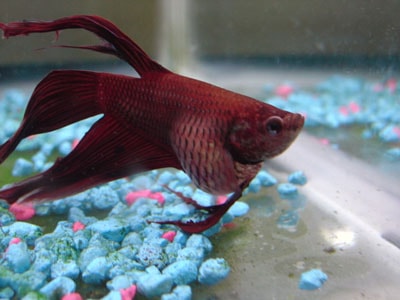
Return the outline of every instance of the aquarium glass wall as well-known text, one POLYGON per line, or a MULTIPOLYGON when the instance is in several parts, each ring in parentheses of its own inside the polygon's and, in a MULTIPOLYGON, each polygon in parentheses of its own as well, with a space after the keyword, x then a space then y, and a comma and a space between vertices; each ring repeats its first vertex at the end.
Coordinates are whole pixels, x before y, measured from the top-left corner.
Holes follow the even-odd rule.
MULTIPOLYGON (((17 200, 0 199, 0 299, 78 297, 73 299, 385 299, 398 299, 400 278, 400 75, 400 2, 394 0, 348 1, 300 1, 189 0, 89 1, 81 3, 15 0, 0 3, 0 33, 9 22, 41 20, 48 21, 74 15, 96 15, 107 19, 134 41, 152 58, 171 71, 245 95, 287 111, 304 115, 305 123, 301 134, 283 154, 266 162, 235 203, 214 226, 202 232, 192 233, 170 224, 159 224, 151 221, 175 220, 203 221, 214 210, 203 207, 223 205, 229 195, 211 195, 195 185, 186 173, 172 168, 154 169, 92 187, 78 194, 60 196, 51 201, 24 201, 40 191, 35 178, 21 189, 31 189, 23 197, 4 195, 17 200)), ((6 143, 18 130, 30 97, 41 80, 52 70, 89 70, 139 78, 145 76, 115 55, 115 46, 82 29, 70 29, 0 39, 0 144, 6 143), (81 46, 87 49, 72 49, 81 46)), ((104 115, 100 114, 47 133, 28 135, 0 166, 0 185, 4 187, 47 171, 60 158, 69 155, 104 115)), ((93 160, 100 161, 98 168, 110 165, 107 147, 94 147, 91 154, 77 157, 82 163, 67 165, 65 173, 93 160)), ((67 78, 57 84, 72 88, 76 85, 76 78, 67 78)), ((52 191, 62 191, 52 176, 52 191)), ((114 155, 123 155, 124 147, 115 147, 114 155)), ((162 86, 149 93, 163 93, 162 86)), ((155 121, 159 114, 153 107, 155 121)), ((60 108, 59 119, 65 117, 60 108)), ((77 116, 82 107, 76 106, 77 116)))

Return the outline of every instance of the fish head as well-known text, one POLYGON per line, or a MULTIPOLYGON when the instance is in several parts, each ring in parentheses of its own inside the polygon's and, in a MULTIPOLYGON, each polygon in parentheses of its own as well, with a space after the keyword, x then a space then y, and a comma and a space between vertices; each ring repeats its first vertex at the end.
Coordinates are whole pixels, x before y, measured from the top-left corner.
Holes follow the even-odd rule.
POLYGON ((230 150, 233 157, 236 161, 246 164, 258 163, 280 154, 287 149, 299 134, 304 124, 304 118, 301 114, 288 112, 264 103, 260 103, 255 110, 246 110, 246 112, 233 121, 233 125, 230 132, 228 141, 230 150))

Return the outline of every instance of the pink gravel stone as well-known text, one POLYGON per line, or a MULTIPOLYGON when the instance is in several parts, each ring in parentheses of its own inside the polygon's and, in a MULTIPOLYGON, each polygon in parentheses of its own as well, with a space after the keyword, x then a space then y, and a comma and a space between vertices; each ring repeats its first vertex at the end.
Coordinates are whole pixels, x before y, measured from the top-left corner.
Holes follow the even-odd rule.
POLYGON ((9 211, 15 215, 16 220, 21 221, 27 220, 32 218, 35 214, 36 212, 32 204, 25 204, 15 203, 10 206, 9 211))
POLYGON ((292 86, 288 84, 280 84, 275 90, 275 94, 284 98, 286 98, 291 94, 292 94, 294 90, 292 86))
POLYGON ((83 230, 85 227, 86 226, 82 223, 78 221, 74 222, 74 223, 72 228, 74 232, 76 232, 80 230, 83 230))
POLYGON ((69 293, 71 294, 67 294, 62 297, 62 300, 83 300, 83 299, 79 293, 69 293))
POLYGON ((162 236, 162 238, 163 238, 169 241, 169 242, 173 242, 174 239, 176 235, 176 232, 174 231, 169 231, 165 232, 162 236))
POLYGON ((125 289, 121 289, 120 292, 121 296, 121 300, 133 300, 136 294, 136 285, 133 285, 125 289))
POLYGON ((125 199, 128 205, 132 205, 137 199, 142 198, 148 198, 156 200, 156 201, 162 205, 164 204, 165 200, 165 198, 162 193, 158 192, 154 193, 150 190, 146 189, 147 190, 143 190, 135 191, 131 192, 126 195, 125 199))

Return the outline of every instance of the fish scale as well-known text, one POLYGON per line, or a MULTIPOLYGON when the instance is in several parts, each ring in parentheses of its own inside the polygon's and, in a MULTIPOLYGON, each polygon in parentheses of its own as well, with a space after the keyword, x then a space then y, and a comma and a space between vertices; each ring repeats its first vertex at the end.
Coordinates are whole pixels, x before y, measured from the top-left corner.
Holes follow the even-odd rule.
MULTIPOLYGON (((57 31, 71 28, 88 30, 107 42, 106 44, 87 46, 75 46, 61 45, 56 47, 83 49, 116 56, 131 65, 141 77, 98 72, 69 70, 53 71, 40 81, 30 99, 22 122, 15 134, 0 147, 0 162, 4 161, 22 140, 30 135, 54 130, 94 115, 103 115, 89 130, 75 148, 65 157, 57 159, 53 166, 47 170, 24 180, 7 186, 0 190, 0 198, 5 199, 8 203, 51 200, 71 195, 102 183, 146 171, 168 167, 184 170, 198 188, 214 194, 232 193, 224 204, 210 207, 195 206, 208 212, 208 217, 199 222, 163 221, 157 223, 177 225, 186 232, 201 232, 217 223, 235 201, 241 197, 243 191, 261 168, 264 161, 285 151, 298 135, 304 124, 303 116, 285 111, 245 96, 193 79, 173 73, 154 61, 132 40, 110 22, 98 16, 77 15, 58 19, 50 22, 32 21, 0 23, 0 27, 6 38, 19 35, 57 31)), ((193 205, 193 199, 183 199, 193 205)))

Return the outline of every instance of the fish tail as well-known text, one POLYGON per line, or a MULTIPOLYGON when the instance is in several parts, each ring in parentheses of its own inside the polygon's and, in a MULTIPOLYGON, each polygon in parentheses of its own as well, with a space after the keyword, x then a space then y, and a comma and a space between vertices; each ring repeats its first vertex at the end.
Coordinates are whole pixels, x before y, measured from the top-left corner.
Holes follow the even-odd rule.
POLYGON ((169 152, 139 135, 134 135, 131 130, 110 116, 104 116, 95 123, 78 144, 67 156, 57 159, 53 166, 41 173, 13 184, 6 186, 0 190, 0 199, 4 199, 10 204, 17 202, 28 202, 33 201, 37 202, 64 197, 77 193, 99 184, 145 171, 171 166, 179 169, 180 165, 174 153, 169 152))
POLYGON ((0 163, 4 161, 14 150, 22 139, 32 135, 52 131, 65 126, 92 116, 102 113, 100 106, 98 104, 98 94, 97 96, 99 74, 94 72, 65 70, 61 71, 54 71, 47 75, 38 85, 35 89, 30 99, 24 115, 23 121, 15 134, 5 143, 0 148, 0 163))
POLYGON ((126 61, 142 76, 149 72, 170 72, 153 60, 132 40, 109 21, 98 16, 78 15, 58 19, 50 22, 38 21, 13 22, 8 24, 0 23, 0 29, 3 30, 5 38, 20 35, 27 35, 31 33, 35 33, 56 31, 58 36, 58 30, 79 28, 87 30, 95 34, 109 43, 104 45, 86 46, 60 46, 62 47, 79 48, 114 55, 126 61))

